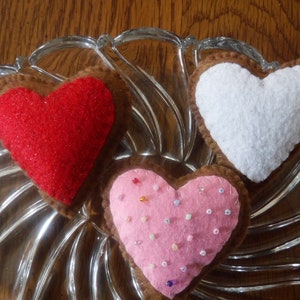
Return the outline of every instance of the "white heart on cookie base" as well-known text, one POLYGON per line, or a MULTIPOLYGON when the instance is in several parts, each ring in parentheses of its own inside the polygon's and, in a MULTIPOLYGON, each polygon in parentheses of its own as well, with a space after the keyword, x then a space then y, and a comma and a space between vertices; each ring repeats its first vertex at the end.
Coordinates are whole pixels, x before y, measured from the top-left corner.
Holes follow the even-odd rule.
POLYGON ((222 63, 222 58, 216 63, 212 63, 208 68, 200 66, 201 71, 196 70, 192 78, 194 86, 191 92, 192 103, 196 104, 196 113, 200 114, 203 122, 210 135, 222 152, 235 168, 254 182, 260 182, 264 180, 287 159, 290 153, 300 141, 300 66, 298 65, 281 68, 268 74, 261 72, 259 77, 255 75, 245 66, 238 63, 226 61, 222 63))

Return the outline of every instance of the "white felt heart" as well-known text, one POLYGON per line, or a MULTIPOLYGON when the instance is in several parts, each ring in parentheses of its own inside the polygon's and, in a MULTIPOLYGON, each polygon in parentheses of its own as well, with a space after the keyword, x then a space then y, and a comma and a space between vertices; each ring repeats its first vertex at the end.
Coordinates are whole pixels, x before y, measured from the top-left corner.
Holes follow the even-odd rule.
POLYGON ((300 141, 300 65, 279 69, 262 79, 254 75, 249 71, 237 63, 223 62, 212 66, 200 74, 194 91, 195 101, 207 129, 212 137, 228 160, 242 173, 255 182, 263 181, 288 157, 290 153, 300 141))
POLYGON ((188 181, 177 189, 172 187, 168 182, 155 172, 140 168, 136 168, 123 173, 114 180, 109 193, 109 207, 114 224, 118 232, 118 237, 128 253, 154 288, 164 295, 170 298, 184 290, 190 283, 194 277, 198 276, 203 268, 211 263, 230 238, 239 221, 241 206, 238 193, 234 186, 227 180, 219 176, 213 175, 196 177, 188 181))

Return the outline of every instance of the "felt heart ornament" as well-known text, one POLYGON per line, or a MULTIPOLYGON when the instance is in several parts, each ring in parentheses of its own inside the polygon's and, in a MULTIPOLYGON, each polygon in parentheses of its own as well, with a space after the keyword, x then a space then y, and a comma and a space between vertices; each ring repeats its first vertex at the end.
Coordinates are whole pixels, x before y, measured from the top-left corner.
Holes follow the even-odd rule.
POLYGON ((109 185, 104 204, 105 208, 105 216, 115 238, 119 241, 124 257, 128 259, 137 271, 137 277, 140 282, 142 289, 145 289, 145 299, 159 299, 159 296, 152 294, 158 292, 168 298, 173 298, 177 295, 182 296, 189 286, 201 277, 221 258, 242 241, 248 225, 249 203, 247 193, 242 183, 237 175, 225 168, 216 166, 206 167, 186 176, 175 179, 163 175, 163 171, 156 166, 148 166, 144 164, 140 166, 131 166, 117 174, 109 185))
POLYGON ((202 134, 206 141, 213 149, 217 155, 218 162, 233 166, 252 181, 257 182, 263 181, 289 157, 291 151, 295 149, 300 141, 300 69, 299 60, 282 65, 279 69, 263 71, 259 65, 242 55, 231 52, 223 52, 207 56, 198 66, 190 78, 190 103, 202 134))
POLYGON ((85 200, 85 195, 89 193, 89 189, 92 185, 90 175, 97 175, 102 171, 112 154, 112 150, 117 146, 129 113, 128 94, 126 86, 118 75, 111 70, 95 67, 80 73, 78 76, 58 86, 46 81, 31 76, 17 75, 6 77, 0 81, 0 89, 2 93, 0 97, 0 137, 4 146, 10 151, 13 158, 40 189, 42 195, 59 209, 64 210, 76 203, 85 200))

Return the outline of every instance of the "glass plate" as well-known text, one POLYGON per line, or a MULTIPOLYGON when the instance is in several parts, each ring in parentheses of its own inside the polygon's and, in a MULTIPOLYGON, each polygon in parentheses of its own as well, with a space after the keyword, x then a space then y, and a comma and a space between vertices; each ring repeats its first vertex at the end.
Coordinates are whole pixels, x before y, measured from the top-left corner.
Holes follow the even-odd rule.
MULTIPOLYGON (((114 38, 104 33, 98 40, 89 37, 69 36, 53 40, 36 49, 29 58, 18 57, 14 65, 0 66, 0 76, 16 73, 33 74, 59 82, 85 68, 104 60, 118 70, 130 87, 135 97, 132 107, 132 120, 113 160, 122 160, 137 154, 159 158, 166 167, 178 175, 186 173, 213 162, 214 156, 205 144, 198 131, 187 104, 187 92, 188 78, 197 64, 207 52, 224 49, 243 53, 260 63, 263 68, 276 68, 277 63, 267 63, 259 52, 249 45, 229 38, 221 37, 199 41, 192 37, 183 39, 170 32, 153 28, 143 28, 124 32, 114 38)), ((42 200, 32 182, 12 160, 8 151, 0 145, 0 299, 143 299, 143 295, 135 278, 134 273, 123 259, 116 243, 100 229, 103 218, 100 201, 96 199, 91 203, 84 203, 76 217, 70 221, 56 212, 42 200)), ((251 224, 246 238, 239 248, 233 252, 216 268, 201 280, 195 290, 191 292, 189 299, 256 299, 276 299, 276 290, 286 291, 286 299, 293 299, 300 294, 300 203, 299 199, 300 185, 300 157, 293 156, 289 163, 284 166, 273 184, 255 185, 247 184, 252 198, 251 224)))

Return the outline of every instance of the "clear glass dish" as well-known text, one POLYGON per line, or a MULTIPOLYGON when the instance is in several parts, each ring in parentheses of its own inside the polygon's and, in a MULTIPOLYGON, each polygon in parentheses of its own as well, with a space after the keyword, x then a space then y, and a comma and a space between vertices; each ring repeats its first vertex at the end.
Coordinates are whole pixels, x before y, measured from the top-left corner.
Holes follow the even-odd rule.
MULTIPOLYGON (((104 60, 118 70, 130 87, 135 97, 132 110, 132 120, 113 160, 122 160, 134 155, 157 157, 171 170, 178 175, 186 173, 213 162, 214 157, 201 138, 187 104, 187 93, 188 77, 206 52, 223 49, 241 52, 256 60, 264 69, 277 67, 276 63, 269 63, 252 47, 240 41, 222 37, 197 41, 194 37, 181 38, 170 32, 153 28, 142 28, 124 32, 114 38, 105 34, 96 39, 88 37, 70 36, 53 40, 36 49, 30 57, 17 57, 15 64, 0 66, 0 76, 16 73, 33 74, 59 82, 85 68, 104 60)), ((0 145, 0 299, 143 299, 143 295, 132 271, 121 255, 117 245, 112 238, 102 231, 103 217, 100 200, 96 199, 91 203, 84 203, 77 216, 72 221, 60 215, 41 199, 35 187, 11 158, 9 152, 0 145)), ((247 183, 252 199, 251 222, 248 235, 240 247, 230 254, 223 262, 200 281, 197 287, 190 295, 189 299, 256 299, 276 299, 276 290, 286 291, 286 299, 291 299, 300 294, 300 184, 300 158, 294 155, 278 175, 278 179, 271 184, 257 185, 247 183)))

